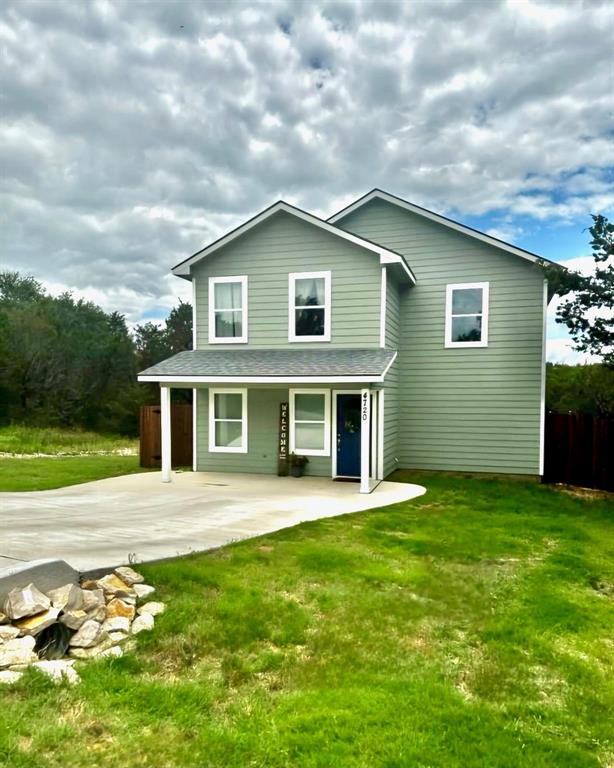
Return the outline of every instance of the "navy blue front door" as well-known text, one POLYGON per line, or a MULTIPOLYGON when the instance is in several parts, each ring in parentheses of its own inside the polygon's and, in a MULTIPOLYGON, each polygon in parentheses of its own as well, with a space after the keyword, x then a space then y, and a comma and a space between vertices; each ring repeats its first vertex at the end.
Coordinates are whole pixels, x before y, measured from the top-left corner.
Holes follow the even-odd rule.
POLYGON ((360 418, 360 410, 361 402, 360 394, 337 394, 337 425, 337 476, 356 477, 360 476, 361 425, 360 418))

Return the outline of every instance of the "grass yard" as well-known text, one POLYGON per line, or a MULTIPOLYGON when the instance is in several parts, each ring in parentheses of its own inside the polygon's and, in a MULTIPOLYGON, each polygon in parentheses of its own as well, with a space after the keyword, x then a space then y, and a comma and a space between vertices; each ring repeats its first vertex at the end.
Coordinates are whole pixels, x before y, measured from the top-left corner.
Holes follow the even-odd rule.
POLYGON ((76 455, 87 453, 138 453, 138 439, 115 435, 108 435, 80 430, 30 427, 22 425, 0 426, 0 453, 21 454, 76 455))
POLYGON ((54 428, 39 428, 20 425, 0 427, 0 491, 31 491, 52 489, 100 479, 143 471, 139 466, 138 449, 138 439, 85 431, 54 428))
POLYGON ((582 497, 536 484, 415 474, 410 479, 428 486, 427 496, 396 506, 308 524, 204 554, 141 568, 169 607, 150 636, 140 635, 137 653, 81 666, 82 684, 59 688, 31 671, 16 686, 0 690, 0 763, 15 768, 171 767, 276 768, 384 767, 511 768, 592 767, 614 766, 614 511, 611 498, 582 497))
POLYGON ((0 491, 31 491, 52 489, 132 473, 146 471, 139 466, 139 457, 134 455, 110 455, 26 458, 0 458, 0 491))

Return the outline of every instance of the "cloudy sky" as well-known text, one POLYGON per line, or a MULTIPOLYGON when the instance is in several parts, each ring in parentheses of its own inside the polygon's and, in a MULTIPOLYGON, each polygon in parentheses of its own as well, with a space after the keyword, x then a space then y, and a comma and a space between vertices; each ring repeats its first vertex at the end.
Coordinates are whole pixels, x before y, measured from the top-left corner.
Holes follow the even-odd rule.
MULTIPOLYGON (((328 215, 375 185, 549 257, 579 267, 587 266, 589 212, 614 216, 614 3, 610 2, 461 2, 313 1, 231 2, 5 0, 0 11, 1 178, 1 266, 33 274, 55 292, 65 288, 125 314, 130 322, 162 318, 180 297, 189 298, 189 284, 169 275, 169 267, 280 197, 320 215, 328 215)), ((550 324, 549 358, 555 360, 575 360, 562 328, 550 324)))

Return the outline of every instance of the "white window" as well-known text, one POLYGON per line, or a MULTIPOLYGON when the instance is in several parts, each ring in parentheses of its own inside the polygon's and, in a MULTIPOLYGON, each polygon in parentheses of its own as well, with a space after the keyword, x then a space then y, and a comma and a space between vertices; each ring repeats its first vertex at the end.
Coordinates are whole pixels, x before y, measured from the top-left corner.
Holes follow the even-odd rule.
POLYGON ((330 390, 304 389, 306 390, 290 390, 290 451, 299 455, 314 456, 330 456, 330 390))
POLYGON ((247 453, 247 389, 209 389, 209 452, 235 453, 247 453))
POLYGON ((488 343, 488 326, 489 286, 488 282, 474 283, 448 284, 446 290, 445 346, 454 348, 477 347, 486 347, 488 343))
POLYGON ((247 329, 248 325, 247 308, 248 287, 247 282, 247 276, 235 276, 231 277, 209 277, 209 343, 247 343, 247 329))
POLYGON ((331 271, 314 272, 289 273, 289 341, 298 342, 323 341, 330 341, 331 287, 331 271))

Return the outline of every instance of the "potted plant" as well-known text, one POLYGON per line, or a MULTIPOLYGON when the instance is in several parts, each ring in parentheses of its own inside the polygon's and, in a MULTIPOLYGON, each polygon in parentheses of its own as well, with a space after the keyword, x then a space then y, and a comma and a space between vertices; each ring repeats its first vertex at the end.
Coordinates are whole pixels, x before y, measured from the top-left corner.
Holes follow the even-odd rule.
POLYGON ((290 457, 290 465, 291 475, 294 477, 301 477, 304 473, 304 469, 309 460, 306 456, 298 455, 294 453, 291 453, 289 459, 290 457))

